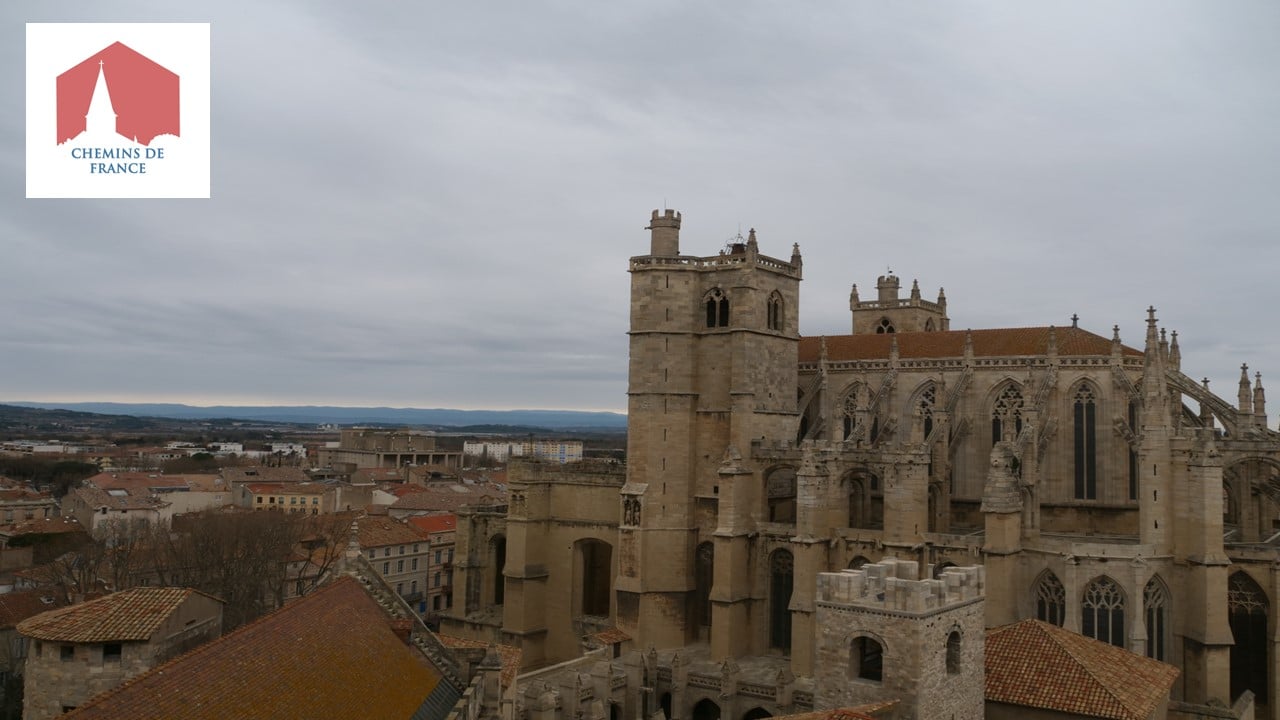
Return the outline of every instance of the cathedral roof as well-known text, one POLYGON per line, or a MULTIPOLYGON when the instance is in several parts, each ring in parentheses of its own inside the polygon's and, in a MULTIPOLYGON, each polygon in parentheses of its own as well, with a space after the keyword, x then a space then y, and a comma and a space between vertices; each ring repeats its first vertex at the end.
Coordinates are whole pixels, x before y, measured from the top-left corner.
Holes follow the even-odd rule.
MULTIPOLYGON (((971 336, 974 357, 1011 357, 1040 356, 1048 354, 1050 331, 1053 331, 1057 352, 1061 356, 1107 356, 1111 354, 1112 340, 1076 327, 1044 327, 986 329, 932 332, 915 332, 801 337, 799 345, 799 363, 818 362, 823 340, 826 345, 828 361, 846 361, 888 359, 892 342, 896 339, 899 357, 903 359, 925 359, 963 357, 967 336, 971 336)), ((1142 351, 1122 345, 1122 354, 1132 357, 1142 357, 1142 351)))
POLYGON ((985 656, 985 697, 987 701, 1054 710, 1082 716, 1120 720, 1145 720, 1161 702, 1167 702, 1171 686, 1180 673, 1175 667, 1037 620, 1026 620, 989 630, 986 637, 985 656))

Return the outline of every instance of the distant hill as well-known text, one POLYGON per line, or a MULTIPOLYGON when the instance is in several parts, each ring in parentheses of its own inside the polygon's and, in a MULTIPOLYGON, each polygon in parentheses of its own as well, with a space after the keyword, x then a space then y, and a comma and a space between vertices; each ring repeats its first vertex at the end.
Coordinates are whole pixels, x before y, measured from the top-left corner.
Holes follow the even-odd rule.
POLYGON ((221 406, 203 407, 175 404, 6 402, 12 406, 64 410, 111 415, 123 415, 194 420, 230 419, 273 422, 346 425, 361 424, 432 426, 524 426, 559 430, 626 429, 626 416, 620 413, 547 410, 510 410, 504 411, 373 407, 369 408, 324 406, 221 406))

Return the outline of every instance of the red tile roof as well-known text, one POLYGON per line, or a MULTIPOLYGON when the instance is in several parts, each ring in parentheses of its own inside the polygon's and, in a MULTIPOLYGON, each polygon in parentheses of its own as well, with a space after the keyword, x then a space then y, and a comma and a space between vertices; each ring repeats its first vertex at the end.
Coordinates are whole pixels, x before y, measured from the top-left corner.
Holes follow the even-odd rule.
POLYGON ((148 640, 158 627, 191 596, 200 591, 184 588, 156 588, 142 587, 117 592, 101 598, 43 613, 20 623, 17 629, 23 635, 42 640, 64 642, 87 643, 148 640))
MULTIPOLYGON (((522 650, 514 646, 498 644, 494 647, 502 663, 501 682, 501 688, 509 688, 518 673, 522 656, 522 650)), ((483 641, 440 634, 438 637, 445 648, 454 649, 487 650, 490 643, 483 641)))
POLYGON ((0 594, 0 629, 6 629, 13 628, 20 622, 34 616, 58 607, 62 605, 60 594, 44 589, 38 589, 19 591, 0 594))
POLYGON ((987 701, 1047 709, 1086 716, 1119 720, 1145 720, 1160 702, 1166 702, 1172 685, 1180 672, 1174 667, 1038 620, 1025 621, 990 629, 986 635, 985 658, 985 696, 987 701))
MULTIPOLYGON (((900 359, 958 358, 963 356, 966 336, 971 333, 974 357, 1015 357, 1047 355, 1050 327, 1029 327, 937 332, 920 332, 802 337, 799 342, 798 362, 809 363, 818 362, 822 340, 826 342, 828 361, 844 361, 888 359, 892 342, 896 339, 900 359)), ((1053 327, 1058 354, 1062 356, 1110 356, 1112 344, 1111 340, 1079 328, 1053 327)), ((1123 345, 1122 354, 1132 357, 1141 357, 1143 352, 1123 345)))
POLYGON ((479 505, 506 502, 506 490, 493 485, 480 485, 472 486, 461 484, 442 485, 419 487, 417 492, 403 495, 389 507, 392 511, 405 510, 414 511, 418 510, 431 511, 454 511, 465 505, 479 505))
POLYGON ((367 548, 416 543, 424 542, 429 539, 426 533, 415 527, 386 516, 367 516, 358 519, 358 537, 361 548, 367 548))
POLYGON ((444 532, 456 530, 457 518, 455 514, 450 513, 445 514, 418 516, 408 518, 408 522, 419 529, 428 533, 444 532))
POLYGON ((69 720, 129 718, 136 720, 179 718, 190 720, 260 717, 278 720, 410 718, 441 682, 441 676, 419 651, 405 644, 391 629, 388 617, 355 579, 344 577, 261 619, 153 669, 96 698, 64 717, 69 720))
POLYGON ((0 534, 12 538, 24 535, 35 535, 83 532, 84 528, 75 517, 62 517, 40 518, 22 521, 11 525, 0 526, 0 534))

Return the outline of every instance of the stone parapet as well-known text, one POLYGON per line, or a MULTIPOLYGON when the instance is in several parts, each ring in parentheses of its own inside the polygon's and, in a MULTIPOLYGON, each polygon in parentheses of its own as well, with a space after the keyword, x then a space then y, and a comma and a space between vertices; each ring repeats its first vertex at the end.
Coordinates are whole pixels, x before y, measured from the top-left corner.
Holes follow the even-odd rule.
POLYGON ((939 579, 918 579, 918 562, 887 558, 881 561, 856 570, 819 574, 817 600, 819 604, 854 606, 864 609, 912 613, 932 613, 982 598, 985 590, 985 569, 980 566, 947 568, 939 579))

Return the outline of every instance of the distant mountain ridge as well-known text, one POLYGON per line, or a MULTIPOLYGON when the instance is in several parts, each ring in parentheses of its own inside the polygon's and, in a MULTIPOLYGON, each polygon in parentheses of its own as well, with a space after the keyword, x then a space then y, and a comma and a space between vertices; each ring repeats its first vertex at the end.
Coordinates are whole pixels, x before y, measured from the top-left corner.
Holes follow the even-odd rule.
POLYGON ((350 425, 367 423, 376 424, 462 426, 487 425, 533 426, 551 429, 626 429, 626 415, 620 413, 555 410, 471 410, 374 407, 302 406, 220 406, 202 407, 179 404, 114 403, 104 402, 54 403, 3 401, 7 405, 34 408, 66 410, 111 415, 125 415, 193 420, 230 419, 277 422, 350 425))

